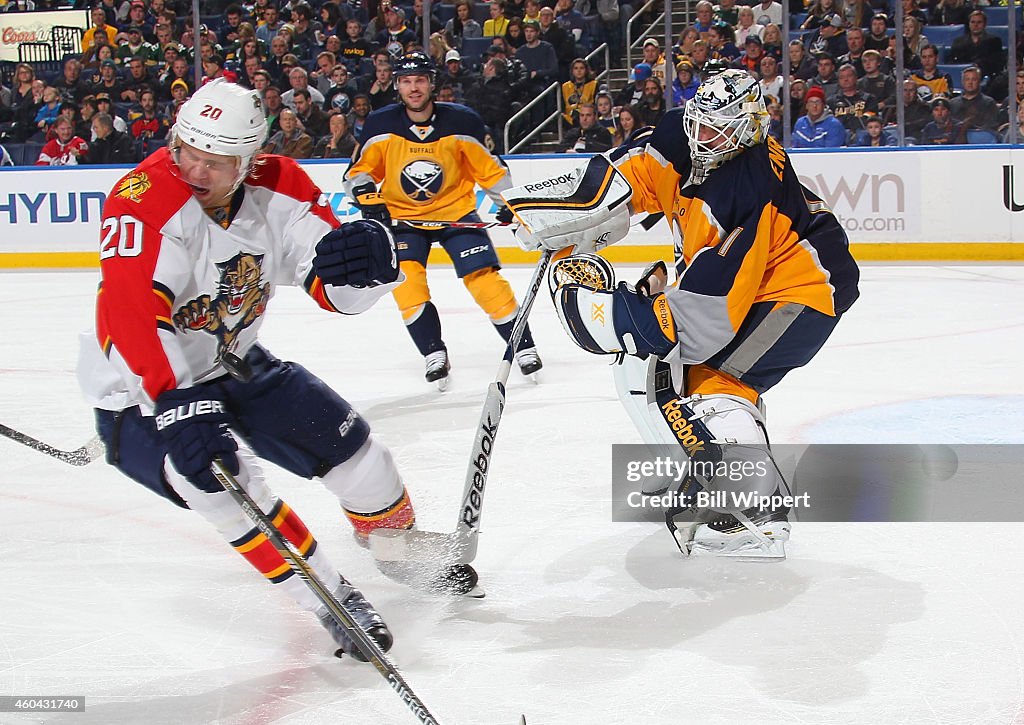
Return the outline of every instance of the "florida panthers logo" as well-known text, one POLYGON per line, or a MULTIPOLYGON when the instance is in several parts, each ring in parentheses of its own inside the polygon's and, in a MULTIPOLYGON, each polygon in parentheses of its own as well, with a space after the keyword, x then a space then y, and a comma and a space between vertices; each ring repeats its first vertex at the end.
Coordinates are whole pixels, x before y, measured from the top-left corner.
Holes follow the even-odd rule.
POLYGON ((410 199, 419 202, 427 202, 434 198, 440 190, 444 181, 443 169, 436 163, 430 160, 420 159, 405 166, 401 173, 401 182, 403 190, 410 199))
POLYGON ((264 312, 270 297, 270 284, 262 281, 262 255, 240 253, 227 261, 216 265, 220 275, 217 297, 202 295, 180 307, 174 316, 175 326, 184 332, 203 331, 216 337, 218 341, 217 360, 221 360, 224 353, 233 351, 237 345, 239 333, 254 323, 264 312))

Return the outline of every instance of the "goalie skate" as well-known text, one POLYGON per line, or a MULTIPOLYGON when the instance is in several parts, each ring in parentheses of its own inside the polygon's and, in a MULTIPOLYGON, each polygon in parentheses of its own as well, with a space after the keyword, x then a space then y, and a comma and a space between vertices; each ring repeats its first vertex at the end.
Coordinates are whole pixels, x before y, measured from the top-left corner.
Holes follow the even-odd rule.
POLYGON ((425 358, 425 377, 426 381, 436 383, 439 390, 443 392, 447 389, 450 381, 450 364, 446 350, 439 350, 428 354, 425 358))
POLYGON ((539 383, 538 374, 544 365, 540 358, 535 347, 519 350, 514 356, 522 374, 531 380, 535 383, 539 383))
POLYGON ((781 561, 786 559, 785 542, 789 539, 791 527, 786 511, 762 511, 751 509, 744 512, 737 512, 733 515, 727 514, 716 514, 713 519, 706 521, 695 528, 692 539, 687 543, 690 556, 722 556, 744 561, 781 561))

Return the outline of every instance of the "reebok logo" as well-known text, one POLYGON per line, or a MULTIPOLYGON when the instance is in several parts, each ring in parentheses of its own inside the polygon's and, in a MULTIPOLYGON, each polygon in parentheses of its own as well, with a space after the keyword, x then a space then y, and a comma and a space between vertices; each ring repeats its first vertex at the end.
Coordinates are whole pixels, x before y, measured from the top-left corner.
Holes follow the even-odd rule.
POLYGON ((461 520, 464 525, 473 530, 477 527, 480 515, 490 456, 493 449, 493 444, 496 434, 497 424, 492 422, 489 415, 487 421, 481 425, 481 434, 477 448, 478 454, 472 462, 474 469, 472 483, 472 487, 464 499, 464 505, 461 520))
POLYGON ((558 177, 548 179, 532 184, 526 184, 523 188, 529 192, 533 192, 541 190, 545 188, 553 187, 571 181, 573 177, 571 174, 565 174, 558 177))
POLYGON ((691 457, 698 452, 704 450, 704 441, 700 440, 693 432, 693 425, 682 413, 679 398, 674 398, 661 406, 662 414, 680 443, 691 457))
POLYGON ((155 417, 157 430, 161 430, 177 422, 197 416, 213 414, 225 414, 223 404, 219 401, 211 400, 193 401, 187 405, 178 406, 155 417))

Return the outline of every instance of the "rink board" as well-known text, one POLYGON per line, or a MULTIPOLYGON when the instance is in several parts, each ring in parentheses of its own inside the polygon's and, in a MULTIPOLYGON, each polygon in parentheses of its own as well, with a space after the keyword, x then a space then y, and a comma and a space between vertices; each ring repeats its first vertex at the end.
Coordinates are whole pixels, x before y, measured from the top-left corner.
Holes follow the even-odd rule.
MULTIPOLYGON (((1024 149, 986 146, 982 148, 794 153, 793 164, 804 183, 830 206, 848 232, 855 255, 861 260, 913 261, 920 260, 1006 261, 1024 259, 1024 198, 1024 149), (1021 171, 1016 173, 1016 159, 1021 159, 1021 171)), ((98 223, 106 194, 128 167, 10 168, 0 171, 0 268, 68 268, 97 266, 98 223)), ((647 230, 635 226, 627 239, 605 251, 611 261, 640 262, 671 257, 670 236, 664 221, 647 230)), ((302 162, 341 219, 357 214, 339 183, 347 164, 335 161, 302 162)), ((568 164, 583 163, 582 157, 563 155, 507 158, 517 185, 564 173, 568 164)), ((504 264, 529 263, 537 256, 520 250, 507 229, 490 230, 504 264)), ((490 219, 496 207, 478 191, 480 214, 490 219)), ((432 261, 445 260, 444 252, 436 249, 432 261)))

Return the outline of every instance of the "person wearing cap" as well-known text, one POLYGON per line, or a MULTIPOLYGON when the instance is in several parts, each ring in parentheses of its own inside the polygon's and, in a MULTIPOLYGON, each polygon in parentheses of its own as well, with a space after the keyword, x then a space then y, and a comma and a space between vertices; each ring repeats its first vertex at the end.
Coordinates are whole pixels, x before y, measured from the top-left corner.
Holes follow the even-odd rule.
POLYGON ((169 117, 171 108, 179 105, 188 99, 190 92, 190 88, 185 80, 179 78, 171 81, 170 89, 171 99, 163 108, 163 113, 169 117))
POLYGON ((735 61, 734 66, 746 70, 756 77, 760 76, 760 62, 764 55, 763 43, 760 36, 756 34, 749 34, 745 39, 743 55, 735 61))
POLYGON ((792 144, 794 148, 838 148, 846 145, 847 133, 842 124, 832 116, 825 102, 825 94, 820 86, 812 86, 807 90, 804 100, 806 114, 797 119, 792 133, 792 144))
POLYGON ((642 62, 646 63, 651 69, 653 77, 663 84, 665 76, 665 65, 666 61, 661 49, 659 41, 654 38, 647 38, 644 42, 642 48, 642 62))
POLYGON ((844 17, 840 13, 830 12, 823 16, 821 25, 810 33, 804 40, 809 53, 813 56, 818 56, 826 52, 834 59, 846 54, 849 50, 846 38, 844 17))
POLYGON ((99 74, 99 78, 94 84, 91 90, 94 95, 105 93, 112 99, 120 100, 124 85, 118 76, 116 62, 111 59, 106 59, 100 62, 99 74))
POLYGON ((889 31, 890 25, 888 16, 884 13, 877 13, 871 17, 868 34, 865 36, 864 43, 865 50, 874 50, 884 53, 888 49, 890 33, 889 31))
POLYGON ((410 41, 416 41, 420 39, 406 26, 404 11, 400 8, 394 6, 390 3, 382 4, 384 16, 384 27, 372 38, 378 47, 387 50, 392 60, 401 57, 404 53, 404 47, 410 41))
POLYGON ((154 66, 161 60, 159 48, 144 39, 141 28, 136 25, 130 25, 126 31, 127 39, 118 47, 116 56, 121 65, 126 65, 131 58, 136 57, 142 58, 147 65, 154 66))
POLYGON ((643 99, 644 82, 652 76, 652 70, 649 64, 641 62, 634 66, 628 77, 627 83, 618 93, 615 97, 615 105, 620 107, 629 105, 632 106, 640 103, 643 99))
POLYGON ((676 64, 675 71, 675 76, 673 80, 673 106, 682 106, 687 101, 693 98, 701 81, 692 62, 688 58, 684 58, 676 64))
POLYGON ((458 50, 453 49, 446 52, 444 60, 444 68, 438 72, 437 86, 449 86, 455 94, 455 102, 461 103, 465 102, 465 95, 467 90, 478 82, 478 77, 463 66, 461 55, 458 50))
MULTIPOLYGON (((97 110, 97 114, 104 114, 110 116, 113 128, 120 133, 126 134, 128 130, 125 119, 118 115, 114 112, 113 101, 109 93, 103 92, 95 93, 95 101, 97 110)), ((91 127, 91 139, 96 140, 96 127, 93 123, 91 127)))
POLYGON ((925 125, 921 133, 921 145, 939 145, 962 144, 966 143, 966 129, 964 124, 954 119, 951 112, 951 104, 948 98, 941 96, 936 96, 931 102, 932 121, 925 125))

